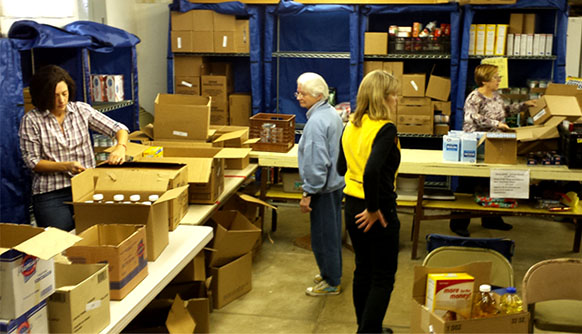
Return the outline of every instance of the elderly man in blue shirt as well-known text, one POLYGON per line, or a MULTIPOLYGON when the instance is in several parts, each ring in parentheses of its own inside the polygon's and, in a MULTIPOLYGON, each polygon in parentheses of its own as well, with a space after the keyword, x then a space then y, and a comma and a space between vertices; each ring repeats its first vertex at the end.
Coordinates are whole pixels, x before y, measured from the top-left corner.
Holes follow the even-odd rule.
POLYGON ((297 90, 295 94, 300 106, 307 109, 307 120, 299 143, 298 152, 299 171, 303 182, 303 194, 300 203, 302 213, 310 213, 311 229, 311 245, 320 273, 314 276, 315 285, 306 289, 306 294, 311 296, 336 295, 341 292, 342 258, 342 228, 341 205, 344 180, 337 172, 336 167, 340 140, 343 128, 343 123, 337 112, 328 102, 329 91, 327 83, 319 74, 307 72, 299 76, 297 80, 297 90))

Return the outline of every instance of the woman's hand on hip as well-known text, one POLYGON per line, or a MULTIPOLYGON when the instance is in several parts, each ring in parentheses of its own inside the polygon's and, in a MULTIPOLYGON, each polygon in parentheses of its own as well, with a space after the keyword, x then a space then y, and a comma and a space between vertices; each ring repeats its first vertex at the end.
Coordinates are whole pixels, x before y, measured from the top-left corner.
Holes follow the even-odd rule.
POLYGON ((369 212, 367 209, 360 213, 355 216, 356 220, 356 224, 359 229, 364 229, 364 233, 370 230, 376 221, 380 221, 383 227, 387 227, 387 223, 380 210, 373 212, 369 212))

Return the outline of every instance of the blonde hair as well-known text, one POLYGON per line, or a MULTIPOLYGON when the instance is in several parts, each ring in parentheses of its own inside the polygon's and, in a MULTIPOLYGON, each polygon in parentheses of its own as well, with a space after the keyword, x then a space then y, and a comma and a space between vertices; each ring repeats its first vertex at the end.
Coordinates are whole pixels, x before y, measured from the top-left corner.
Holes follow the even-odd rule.
POLYGON ((476 67, 474 73, 474 79, 478 87, 482 87, 484 84, 484 82, 488 82, 492 80, 495 75, 498 71, 498 66, 489 64, 481 64, 476 67))
POLYGON ((297 84, 302 87, 303 90, 314 97, 318 97, 321 93, 323 99, 327 100, 329 95, 329 90, 328 86, 326 82, 321 75, 311 72, 305 72, 299 76, 297 80, 297 84))
POLYGON ((399 82, 393 75, 381 70, 374 70, 366 75, 360 84, 358 91, 356 105, 356 109, 354 113, 351 117, 351 122, 357 127, 361 126, 361 122, 364 114, 368 114, 368 117, 373 120, 395 120, 396 110, 390 110, 385 102, 386 98, 389 94, 397 94, 399 82))

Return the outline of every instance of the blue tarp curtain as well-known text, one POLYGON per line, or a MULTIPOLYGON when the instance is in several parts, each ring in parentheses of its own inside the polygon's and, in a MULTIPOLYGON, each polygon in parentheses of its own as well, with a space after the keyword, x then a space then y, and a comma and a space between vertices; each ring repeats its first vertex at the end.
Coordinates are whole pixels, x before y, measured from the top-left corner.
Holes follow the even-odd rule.
POLYGON ((456 96, 459 68, 459 43, 461 23, 461 12, 457 3, 453 4, 439 5, 375 5, 361 6, 360 12, 362 13, 362 18, 359 31, 361 42, 359 49, 358 59, 360 72, 358 82, 360 81, 363 76, 364 48, 364 34, 367 30, 369 16, 373 14, 402 14, 429 13, 449 13, 451 28, 450 70, 451 86, 451 93, 450 97, 452 106, 455 106, 456 96))
POLYGON ((356 5, 305 5, 291 1, 282 1, 276 6, 267 6, 265 16, 265 44, 263 60, 265 64, 265 108, 267 112, 276 112, 277 100, 277 88, 279 93, 279 113, 296 114, 296 123, 306 123, 305 110, 301 110, 293 95, 296 89, 296 79, 301 73, 310 71, 319 73, 325 78, 329 86, 337 89, 337 102, 350 101, 354 107, 358 81, 358 71, 357 56, 359 45, 359 37, 357 33, 359 18, 356 5), (277 73, 276 60, 273 56, 278 41, 280 52, 308 51, 315 52, 350 52, 350 59, 333 59, 279 58, 279 73, 277 73), (349 73, 335 70, 339 68, 346 68, 349 64, 349 73), (279 39, 277 42, 277 18, 280 26, 279 39), (314 20, 312 14, 318 14, 317 20, 314 20), (349 40, 345 41, 345 35, 349 36, 349 40))
MULTIPOLYGON (((234 80, 234 88, 236 92, 252 92, 252 113, 255 114, 259 112, 264 108, 263 99, 263 95, 264 77, 261 62, 262 41, 261 34, 263 23, 263 6, 247 5, 236 1, 213 4, 195 4, 185 0, 175 0, 169 5, 170 11, 186 12, 192 10, 212 10, 223 14, 249 17, 250 43, 251 47, 248 61, 240 59, 230 60, 233 64, 233 69, 236 74, 234 80)), ((170 44, 171 40, 170 35, 168 35, 167 72, 168 92, 174 92, 173 69, 173 55, 170 44)), ((171 29, 171 19, 170 25, 169 34, 171 29)))
POLYGON ((20 153, 18 132, 20 121, 24 113, 22 90, 22 79, 20 55, 13 42, 8 39, 0 39, 0 133, 3 133, 0 137, 0 221, 14 223, 29 223, 28 209, 30 200, 30 179, 28 171, 25 167, 20 153))

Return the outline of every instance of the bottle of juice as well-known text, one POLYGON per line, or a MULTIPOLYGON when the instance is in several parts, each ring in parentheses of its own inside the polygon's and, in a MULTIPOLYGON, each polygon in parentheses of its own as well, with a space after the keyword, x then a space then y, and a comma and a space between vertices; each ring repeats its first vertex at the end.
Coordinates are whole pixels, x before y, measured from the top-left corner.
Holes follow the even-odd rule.
POLYGON ((479 293, 476 294, 474 301, 472 313, 472 318, 482 318, 494 316, 498 314, 499 312, 497 305, 491 293, 491 286, 487 284, 482 284, 479 289, 479 293))

